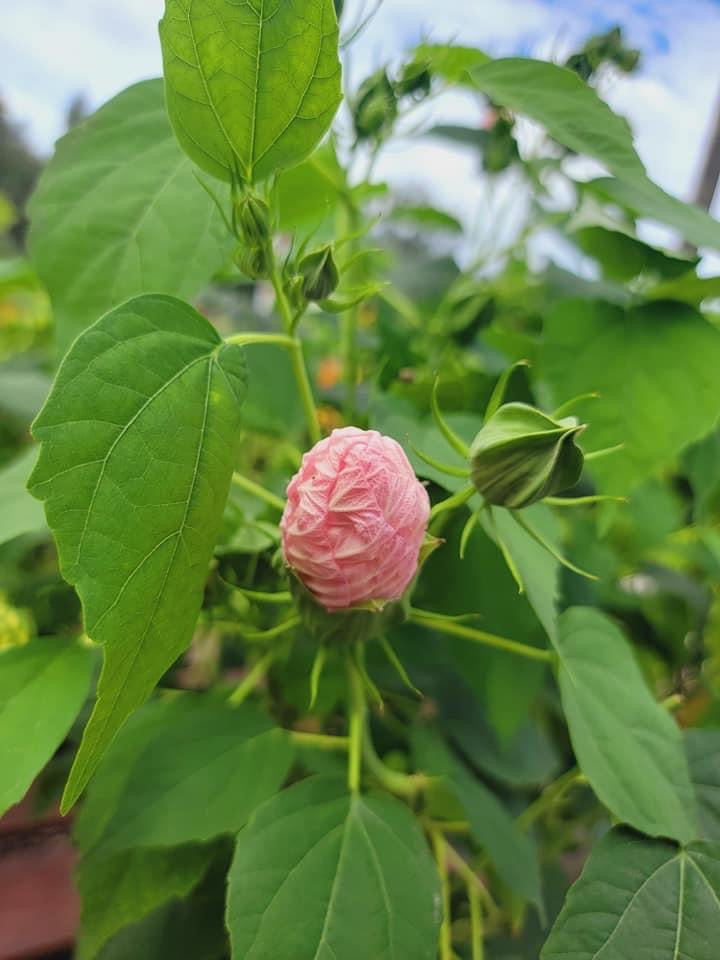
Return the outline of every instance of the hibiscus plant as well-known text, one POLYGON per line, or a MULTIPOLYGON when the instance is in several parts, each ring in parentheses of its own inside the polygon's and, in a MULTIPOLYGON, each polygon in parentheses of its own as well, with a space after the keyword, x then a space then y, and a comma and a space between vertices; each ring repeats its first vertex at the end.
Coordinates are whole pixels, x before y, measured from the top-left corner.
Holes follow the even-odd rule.
POLYGON ((3 348, 0 528, 0 808, 17 803, 35 781, 72 821, 82 913, 76 956, 157 960, 482 960, 715 960, 720 954, 720 432, 718 278, 698 274, 698 249, 720 250, 720 224, 649 180, 626 123, 597 95, 596 70, 633 70, 639 58, 613 30, 559 64, 524 58, 493 59, 475 47, 424 42, 366 76, 343 77, 340 58, 364 23, 328 0, 167 0, 159 31, 165 75, 124 90, 59 141, 30 202, 29 264, 0 275, 0 298, 28 312, 46 290, 53 312, 53 345, 36 336, 3 348), (458 219, 413 187, 413 174, 439 155, 438 186, 448 157, 472 158, 486 201, 458 219), (676 251, 653 246, 637 235, 639 218, 674 230, 676 251), (395 148, 408 160, 404 179, 389 188, 381 161, 395 148), (449 101, 466 106, 467 126, 435 123, 449 101))

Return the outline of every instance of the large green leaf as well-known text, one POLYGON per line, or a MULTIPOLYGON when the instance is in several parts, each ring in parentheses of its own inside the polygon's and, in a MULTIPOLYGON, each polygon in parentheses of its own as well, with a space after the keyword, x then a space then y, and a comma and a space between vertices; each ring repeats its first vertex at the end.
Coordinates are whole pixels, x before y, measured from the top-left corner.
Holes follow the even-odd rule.
POLYGON ((200 167, 227 181, 236 170, 248 181, 260 180, 280 169, 297 164, 312 151, 330 125, 341 99, 337 20, 332 0, 304 0, 298 4, 281 0, 249 0, 244 5, 228 0, 168 0, 160 27, 169 115, 180 144, 200 167))
MULTIPOLYGON (((221 862, 212 865, 207 874, 189 896, 183 899, 173 898, 158 907, 138 921, 122 928, 101 950, 97 960, 157 960, 161 958, 181 958, 185 960, 226 960, 228 953, 227 935, 223 921, 226 864, 221 862)), ((112 904, 112 892, 105 890, 104 894, 112 904)))
MULTIPOLYGON (((496 532, 502 539, 521 577, 527 598, 551 641, 554 641, 557 631, 557 605, 559 586, 558 580, 559 566, 556 560, 517 523, 509 510, 493 509, 494 527, 490 528, 491 533, 496 532)), ((526 517, 547 541, 556 544, 558 539, 558 525, 550 509, 545 504, 537 504, 523 511, 526 517)))
POLYGON ((203 587, 239 448, 239 411, 245 388, 243 353, 238 347, 225 345, 212 326, 189 306, 164 295, 139 297, 110 312, 77 339, 61 367, 50 396, 32 429, 42 444, 40 458, 30 480, 32 493, 45 501, 47 520, 56 537, 63 576, 75 586, 82 600, 87 634, 105 647, 105 662, 98 688, 98 697, 66 788, 65 809, 73 803, 91 775, 105 749, 129 714, 146 699, 155 684, 189 643, 202 598, 203 587))
POLYGON ((22 534, 45 529, 46 525, 41 505, 28 494, 26 487, 27 479, 36 460, 38 450, 31 448, 9 465, 0 471, 0 544, 22 534))
POLYGON ((615 114, 590 86, 583 82, 575 72, 548 62, 523 58, 506 58, 487 62, 473 70, 472 77, 476 86, 501 106, 526 115, 544 127, 552 137, 575 152, 595 158, 616 176, 632 180, 645 178, 644 168, 633 146, 631 130, 626 120, 615 114))
POLYGON ((77 886, 82 899, 82 910, 79 942, 75 954, 76 960, 90 960, 106 942, 125 926, 135 923, 169 900, 187 896, 200 881, 207 870, 213 854, 212 847, 191 845, 167 850, 132 850, 110 857, 86 857, 81 860, 76 877, 77 886))
POLYGON ((44 171, 29 206, 31 225, 29 241, 34 263, 51 296, 58 344, 64 352, 74 337, 108 309, 139 293, 160 292, 190 299, 224 262, 226 252, 222 221, 209 196, 196 180, 192 164, 178 147, 167 119, 161 79, 138 83, 119 94, 58 142, 56 152, 44 171))
POLYGON ((694 802, 680 730, 662 706, 653 700, 627 643, 615 624, 600 611, 590 608, 574 607, 561 614, 556 644, 559 656, 559 685, 571 739, 580 767, 599 798, 617 818, 650 835, 671 837, 685 842, 699 835, 694 820, 694 802))
POLYGON ((600 178, 591 182, 590 187, 607 200, 625 207, 637 215, 660 222, 676 229, 685 240, 697 246, 720 249, 720 223, 702 209, 691 204, 685 203, 668 194, 646 177, 632 181, 623 179, 620 174, 615 172, 620 179, 600 178))
POLYGON ((625 443, 625 449, 614 455, 591 463, 592 473, 607 491, 626 494, 649 474, 672 462, 682 448, 709 431, 720 413, 717 372, 720 367, 720 332, 691 307, 677 303, 661 302, 626 310, 602 301, 569 300, 558 305, 546 319, 542 357, 543 373, 551 387, 558 404, 580 394, 595 390, 601 395, 588 412, 589 426, 581 441, 588 450, 625 443))
POLYGON ((483 51, 473 47, 454 44, 442 44, 422 43, 415 48, 413 55, 413 61, 426 63, 430 71, 434 76, 438 76, 447 82, 475 88, 473 72, 480 66, 488 62, 490 58, 483 51))
POLYGON ((614 113, 592 88, 573 71, 547 62, 521 58, 508 58, 491 61, 472 70, 473 84, 499 104, 529 117, 544 127, 552 137, 575 152, 592 157, 604 165, 617 179, 602 179, 597 186, 610 198, 635 209, 638 213, 674 227, 692 244, 720 249, 720 224, 704 211, 670 196, 650 180, 633 146, 631 131, 626 121, 614 113))
POLYGON ((501 879, 515 892, 537 904, 541 903, 540 869, 537 851, 531 839, 522 832, 496 795, 472 774, 451 752, 436 732, 427 727, 417 727, 413 735, 413 750, 417 766, 429 775, 442 777, 447 786, 460 804, 469 823, 473 839, 488 855, 494 864, 501 879))
POLYGON ((238 837, 234 861, 229 876, 227 919, 235 960, 364 960, 391 956, 408 960, 435 960, 439 906, 438 877, 421 832, 409 809, 390 797, 349 795, 342 781, 328 778, 310 778, 282 793, 259 809, 238 837))
POLYGON ((0 814, 22 798, 34 779, 61 744, 84 702, 88 692, 92 659, 90 650, 69 639, 58 640, 46 638, 34 640, 25 647, 15 648, 0 654, 0 814))
POLYGON ((169 701, 153 702, 140 711, 121 732, 107 754, 90 787, 76 827, 76 838, 82 850, 105 855, 135 847, 165 847, 209 840, 218 835, 237 832, 255 808, 278 791, 292 764, 293 750, 287 736, 251 703, 236 709, 212 696, 186 693, 169 701))
POLYGON ((574 885, 541 953, 542 960, 633 960, 643 957, 654 960, 716 960, 720 928, 720 845, 701 842, 680 850, 671 843, 643 838, 627 830, 615 829, 605 836, 592 852, 580 878, 574 885))
POLYGON ((720 842, 720 729, 716 727, 685 730, 684 736, 685 746, 692 784, 695 792, 702 835, 704 839, 720 842))

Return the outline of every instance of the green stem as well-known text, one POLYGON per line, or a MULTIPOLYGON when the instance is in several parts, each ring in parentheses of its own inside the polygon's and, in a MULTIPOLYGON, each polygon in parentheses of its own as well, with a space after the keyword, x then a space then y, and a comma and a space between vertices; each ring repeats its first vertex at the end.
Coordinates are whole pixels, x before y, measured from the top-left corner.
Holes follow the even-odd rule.
POLYGON ((286 338, 286 345, 290 348, 291 362, 305 416, 309 436, 312 444, 316 443, 322 438, 311 387, 304 358, 301 341, 295 334, 295 329, 302 314, 293 312, 284 290, 283 282, 272 247, 270 242, 268 252, 270 267, 269 277, 275 293, 277 307, 286 330, 291 335, 286 338))
POLYGON ((484 960, 483 921, 482 905, 480 901, 480 897, 476 885, 470 882, 466 878, 465 883, 470 911, 471 925, 472 960, 484 960))
POLYGON ((365 699, 365 688, 362 678, 354 660, 352 647, 347 649, 346 664, 349 691, 348 720, 349 751, 348 760, 348 785, 351 792, 356 793, 360 790, 362 766, 363 745, 367 707, 365 699))
POLYGON ((292 730, 288 732, 291 741, 301 746, 305 746, 326 751, 348 751, 350 744, 349 738, 345 736, 336 736, 324 734, 319 734, 302 731, 292 730))
POLYGON ((439 502, 432 507, 429 519, 431 523, 439 514, 451 510, 468 502, 477 491, 472 484, 468 484, 460 490, 451 496, 439 502))
POLYGON ((456 636, 481 644, 531 659, 547 662, 553 662, 554 658, 553 652, 547 649, 537 648, 506 638, 475 629, 456 622, 441 618, 429 611, 425 611, 412 608, 410 614, 410 621, 424 627, 448 634, 456 636))
POLYGON ((232 476, 232 482, 239 488, 263 501, 274 508, 282 512, 285 508, 285 501, 259 484, 250 480, 236 471, 232 476))
POLYGON ((441 896, 443 913, 439 937, 440 960, 452 960, 451 912, 450 907, 450 885, 447 864, 447 845, 444 835, 439 831, 431 831, 431 837, 433 849, 441 884, 441 896))
POLYGON ((550 496, 544 498, 544 502, 549 505, 559 507, 572 507, 584 505, 590 505, 602 502, 617 502, 626 503, 629 501, 624 497, 598 494, 585 496, 571 497, 567 498, 550 496))
POLYGON ((290 631, 302 623, 300 615, 295 615, 273 627, 262 631, 247 631, 243 629, 241 625, 238 625, 238 631, 244 640, 253 641, 261 641, 273 639, 290 631))
POLYGON ((563 795, 575 786, 587 783, 587 779, 576 766, 567 771, 547 786, 540 795, 517 819, 517 823, 522 829, 526 829, 549 809, 556 804, 563 795))
POLYGON ((276 649, 272 649, 259 658, 240 683, 228 699, 228 702, 231 706, 236 707, 242 704, 252 692, 260 681, 264 678, 274 659, 277 653, 276 649))
POLYGON ((357 375, 356 337, 357 319, 357 306, 345 312, 341 319, 341 354, 344 380, 345 384, 344 415, 347 422, 352 422, 355 414, 357 375))
POLYGON ((291 357, 291 362, 305 416, 306 423, 310 440, 313 445, 321 439, 321 432, 311 386, 306 366, 301 341, 295 336, 292 340, 291 357))
POLYGON ((390 793, 407 798, 412 798, 427 785, 428 779, 424 774, 418 773, 409 775, 389 768, 379 759, 367 730, 363 743, 364 758, 369 771, 381 785, 390 793))
POLYGON ((245 346, 257 344, 273 344, 287 347, 291 347, 293 343, 293 338, 285 334, 261 333, 250 332, 237 334, 225 338, 225 343, 234 345, 245 346))
POLYGON ((479 876, 468 864, 452 845, 446 843, 445 853, 448 861, 468 885, 473 885, 479 895, 487 907, 488 915, 496 919, 500 913, 500 909, 495 902, 479 876))
POLYGON ((292 596, 289 591, 271 593, 252 590, 240 587, 238 590, 249 599, 254 600, 260 603, 264 603, 276 605, 284 605, 292 603, 292 596))

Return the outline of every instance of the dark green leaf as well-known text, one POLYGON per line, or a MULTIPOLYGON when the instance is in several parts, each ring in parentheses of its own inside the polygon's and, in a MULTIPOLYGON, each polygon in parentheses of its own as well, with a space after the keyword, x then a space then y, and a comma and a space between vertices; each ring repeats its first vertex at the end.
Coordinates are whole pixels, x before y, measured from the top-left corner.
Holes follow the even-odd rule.
POLYGON ((224 262, 226 252, 222 221, 210 198, 197 181, 191 164, 178 147, 167 119, 161 79, 140 82, 119 94, 58 142, 56 153, 44 171, 29 207, 31 221, 30 244, 33 260, 52 298, 57 340, 63 352, 75 337, 108 309, 137 294, 161 292, 187 298, 194 296, 224 262))
POLYGON ((98 688, 98 699, 89 722, 66 789, 65 806, 70 806, 84 787, 109 743, 130 713, 145 700, 162 675, 189 644, 201 601, 203 588, 239 448, 239 410, 245 389, 244 355, 239 348, 225 345, 212 326, 190 307, 175 299, 159 295, 136 298, 111 312, 78 338, 62 365, 49 398, 33 427, 34 435, 42 444, 40 458, 31 478, 31 493, 45 501, 48 522, 56 537, 63 576, 75 586, 83 604, 87 634, 105 646, 105 662, 98 688))
POLYGON ((684 731, 684 739, 690 774, 697 802, 701 833, 704 839, 716 841, 720 841, 720 728, 699 728, 684 731))
POLYGON ((132 850, 110 857, 88 857, 81 860, 76 877, 77 886, 82 899, 81 930, 75 956, 77 960, 88 960, 95 956, 104 943, 125 926, 135 923, 169 900, 187 896, 207 871, 214 849, 201 846, 187 846, 168 850, 132 850))
POLYGON ((220 834, 237 832, 253 810, 278 790, 292 765, 293 750, 287 738, 251 703, 235 709, 207 695, 187 693, 168 701, 155 701, 134 717, 111 747, 91 785, 75 831, 80 847, 96 856, 139 847, 164 847, 208 840, 220 834))
POLYGON ((92 660, 91 651, 70 639, 60 640, 45 638, 34 640, 26 646, 0 653, 0 814, 23 797, 35 777, 60 746, 83 704, 88 693, 92 660))
POLYGON ((181 958, 185 960, 225 960, 228 954, 227 936, 223 922, 225 883, 225 865, 221 863, 212 867, 205 878, 189 897, 183 900, 173 899, 156 909, 138 922, 124 928, 105 945, 98 956, 98 960, 154 960, 161 958, 181 958))
POLYGON ((684 447, 709 431, 716 421, 720 407, 717 386, 717 372, 720 367, 720 333, 691 307, 676 303, 655 303, 625 311, 611 303, 574 300, 559 304, 546 319, 542 358, 543 370, 558 404, 584 393, 596 390, 601 396, 592 406, 589 426, 583 437, 583 447, 590 450, 625 444, 623 451, 587 465, 606 491, 627 495, 635 485, 673 460, 684 447))
POLYGON ((628 960, 645 957, 655 960, 715 960, 720 929, 720 845, 697 842, 683 850, 667 842, 649 840, 626 830, 616 829, 605 836, 593 851, 580 878, 569 891, 566 902, 541 953, 542 960, 628 960))
POLYGON ((332 0, 306 0, 300 5, 272 0, 254 0, 240 7, 232 0, 166 0, 165 14, 160 27, 169 115, 180 144, 197 164, 214 175, 228 181, 235 170, 251 183, 299 162, 313 150, 330 125, 341 99, 337 21, 332 0))
POLYGON ((562 701, 578 763, 599 798, 617 818, 652 836, 668 836, 685 842, 698 836, 693 814, 693 796, 680 731, 672 717, 651 696, 630 649, 622 634, 610 619, 596 609, 575 607, 561 614, 556 645, 560 660, 559 679, 562 701))
POLYGON ((434 960, 440 916, 438 878, 420 829, 408 808, 388 796, 349 796, 342 781, 314 777, 286 790, 259 809, 239 837, 229 879, 227 918, 235 960, 364 960, 393 956, 405 960, 434 960))

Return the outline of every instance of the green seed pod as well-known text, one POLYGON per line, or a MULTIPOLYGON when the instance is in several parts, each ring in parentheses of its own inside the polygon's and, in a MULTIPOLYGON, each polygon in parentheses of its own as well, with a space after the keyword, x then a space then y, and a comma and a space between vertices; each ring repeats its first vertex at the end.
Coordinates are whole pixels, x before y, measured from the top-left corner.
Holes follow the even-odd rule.
POLYGON ((582 452, 575 442, 576 435, 585 428, 571 417, 556 421, 540 411, 523 403, 514 402, 503 405, 489 419, 477 435, 470 449, 470 459, 472 482, 480 494, 488 503, 512 509, 519 509, 574 486, 582 472, 584 459, 582 452))
POLYGON ((233 210, 233 225, 238 238, 253 246, 266 244, 270 241, 269 207, 260 197, 253 193, 248 192, 236 199, 233 210))
POLYGON ((332 254, 332 249, 329 244, 303 257, 298 266, 299 273, 302 277, 302 293, 308 301, 321 301, 329 297, 336 288, 339 281, 339 273, 332 254))

